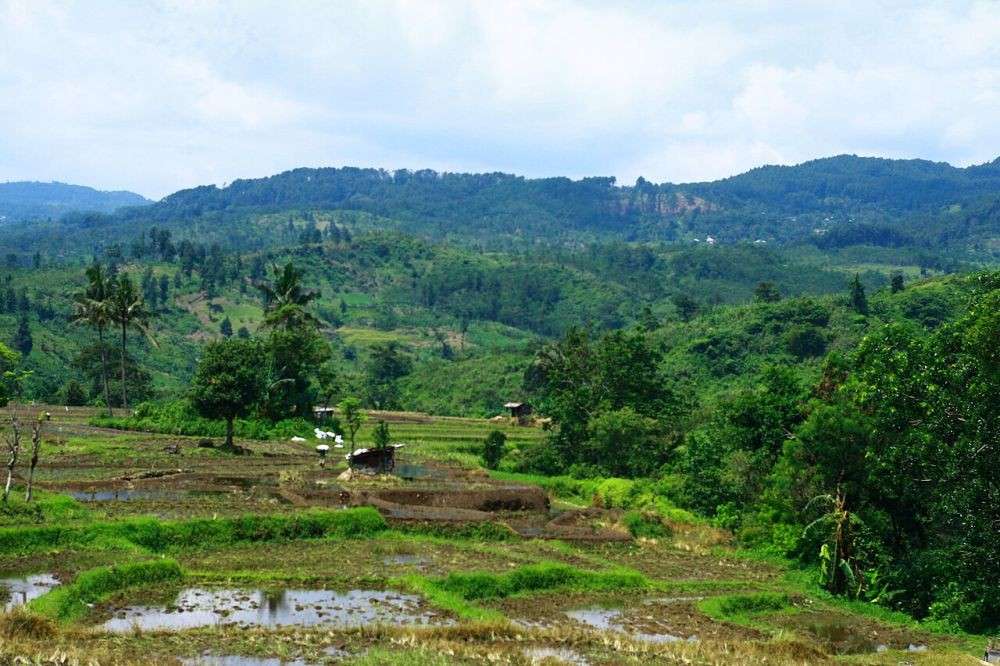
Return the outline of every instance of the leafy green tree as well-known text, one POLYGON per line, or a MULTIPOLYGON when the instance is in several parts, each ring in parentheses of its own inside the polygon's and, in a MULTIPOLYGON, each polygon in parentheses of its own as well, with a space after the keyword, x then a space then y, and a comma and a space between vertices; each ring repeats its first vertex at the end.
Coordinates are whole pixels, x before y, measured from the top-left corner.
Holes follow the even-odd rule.
POLYGON ((225 338, 229 338, 233 336, 233 331, 232 324, 227 315, 220 324, 220 331, 221 335, 225 338))
POLYGON ((356 448, 356 434, 363 425, 366 420, 366 416, 361 409, 361 401, 354 397, 347 397, 338 404, 338 409, 342 422, 347 428, 352 451, 356 448))
POLYGON ((390 342, 374 345, 371 350, 370 356, 365 366, 365 376, 364 383, 367 400, 370 405, 377 409, 392 409, 399 406, 399 392, 397 380, 409 373, 413 362, 403 353, 400 344, 394 341, 390 342))
POLYGON ((798 324, 791 327, 786 334, 786 348, 793 355, 800 359, 820 356, 825 352, 827 341, 823 330, 818 327, 806 324, 798 324))
POLYGON ((65 404, 71 406, 81 406, 86 404, 87 400, 87 395, 82 385, 75 379, 71 379, 66 384, 63 391, 63 399, 65 404))
POLYGON ((247 415, 264 396, 265 388, 265 376, 262 362, 266 354, 259 341, 249 340, 229 339, 210 343, 206 346, 191 385, 191 399, 196 410, 206 418, 220 418, 226 421, 225 447, 233 447, 233 425, 236 418, 247 415))
POLYGON ((588 422, 588 439, 580 445, 584 448, 583 462, 599 467, 607 475, 628 477, 653 475, 659 471, 659 466, 669 458, 674 443, 667 433, 663 424, 656 419, 638 414, 633 408, 627 406, 620 409, 600 412, 588 422))
POLYGON ((289 262, 282 269, 274 268, 275 280, 270 284, 257 284, 265 299, 264 329, 269 332, 267 342, 270 354, 271 380, 266 406, 267 415, 276 420, 293 414, 310 417, 315 397, 310 379, 315 370, 329 355, 329 347, 318 331, 318 321, 306 308, 319 296, 318 292, 306 290, 302 284, 302 273, 289 262))
POLYGON ((679 293, 674 295, 671 300, 674 305, 681 320, 686 322, 691 320, 699 310, 699 306, 697 301, 687 294, 683 293, 679 293))
POLYGON ((645 305, 642 310, 639 320, 639 324, 645 332, 650 332, 654 331, 659 327, 660 323, 649 305, 645 305))
POLYGON ((335 365, 332 361, 328 360, 317 369, 315 377, 320 398, 323 405, 329 405, 332 403, 334 396, 340 388, 339 376, 335 365))
POLYGON ((108 376, 107 347, 105 343, 105 332, 112 323, 111 310, 111 296, 114 285, 99 263, 95 263, 86 269, 87 287, 74 297, 74 311, 72 322, 89 325, 97 331, 100 354, 100 379, 103 390, 104 402, 110 416, 112 412, 108 376))
POLYGON ((754 290, 754 299, 756 302, 769 303, 781 301, 781 295, 775 284, 771 282, 760 282, 754 290))
POLYGON ((109 312, 110 320, 118 326, 120 333, 120 371, 123 408, 128 409, 127 379, 126 374, 127 340, 128 330, 135 329, 147 337, 155 347, 156 342, 152 335, 149 325, 151 314, 134 283, 127 273, 121 273, 115 283, 109 299, 109 312))
POLYGON ((850 303, 852 308, 861 315, 868 315, 868 303, 865 290, 858 274, 855 275, 850 284, 849 290, 850 294, 850 303))
POLYGON ((373 430, 372 435, 374 448, 380 450, 385 450, 390 446, 391 438, 388 424, 383 420, 379 420, 373 430))
POLYGON ((905 287, 904 278, 902 273, 897 272, 892 275, 890 284, 892 293, 897 293, 903 291, 905 287))
POLYGON ((30 355, 34 345, 27 313, 22 313, 18 320, 18 324, 13 341, 14 348, 24 357, 30 355))
MULTIPOLYGON (((556 427, 548 441, 564 468, 579 463, 610 468, 618 464, 610 450, 601 446, 580 446, 585 442, 595 442, 591 429, 599 424, 610 430, 611 423, 593 420, 599 415, 628 408, 638 417, 659 421, 661 434, 673 430, 682 404, 668 379, 659 371, 663 353, 639 331, 608 333, 595 342, 588 331, 573 329, 558 341, 542 348, 525 374, 526 387, 538 396, 544 413, 551 417, 556 427)), ((659 466, 666 461, 666 447, 654 447, 640 464, 646 468, 659 466)))
POLYGON ((502 431, 496 430, 492 430, 484 440, 482 457, 484 466, 488 469, 493 470, 497 470, 504 453, 506 440, 506 436, 502 431))

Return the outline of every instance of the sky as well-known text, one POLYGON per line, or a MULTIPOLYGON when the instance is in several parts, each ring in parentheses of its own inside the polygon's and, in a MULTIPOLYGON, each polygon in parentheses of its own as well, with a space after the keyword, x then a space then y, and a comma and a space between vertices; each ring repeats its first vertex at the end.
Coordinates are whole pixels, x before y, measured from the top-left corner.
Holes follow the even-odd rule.
POLYGON ((505 171, 531 176, 616 176, 621 183, 712 180, 765 164, 790 164, 840 153, 946 161, 961 167, 1000 156, 1000 2, 618 2, 574 0, 497 1, 260 0, 85 1, 0 0, 0 180, 57 180, 108 189, 129 189, 155 199, 184 187, 264 176, 300 166, 363 166, 461 171, 505 171))

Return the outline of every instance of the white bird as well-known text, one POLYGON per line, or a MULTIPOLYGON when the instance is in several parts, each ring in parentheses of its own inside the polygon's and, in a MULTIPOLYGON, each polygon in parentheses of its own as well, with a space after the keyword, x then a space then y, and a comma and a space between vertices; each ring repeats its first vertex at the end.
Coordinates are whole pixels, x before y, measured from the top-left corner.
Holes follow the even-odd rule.
POLYGON ((337 445, 342 447, 343 445, 343 439, 342 435, 338 434, 334 436, 334 438, 337 445))
POLYGON ((297 436, 293 436, 290 441, 298 443, 307 441, 305 438, 297 436))
POLYGON ((328 433, 327 433, 319 428, 315 428, 314 431, 316 438, 322 440, 327 438, 328 433))

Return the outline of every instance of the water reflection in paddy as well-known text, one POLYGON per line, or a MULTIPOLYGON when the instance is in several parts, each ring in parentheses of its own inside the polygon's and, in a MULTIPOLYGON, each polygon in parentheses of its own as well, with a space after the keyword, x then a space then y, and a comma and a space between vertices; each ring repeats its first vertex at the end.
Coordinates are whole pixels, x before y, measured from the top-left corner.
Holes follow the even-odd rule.
POLYGON ((630 630, 623 624, 621 611, 616 609, 596 608, 589 608, 569 611, 565 614, 574 620, 603 631, 613 631, 627 634, 635 640, 652 643, 667 643, 687 640, 691 642, 697 641, 697 636, 692 636, 686 639, 682 637, 667 633, 649 633, 630 630))
POLYGON ((0 607, 5 612, 26 604, 32 600, 43 595, 53 588, 59 585, 59 581, 51 574, 38 574, 24 577, 0 579, 0 607))
POLYGON ((198 627, 225 624, 272 627, 325 625, 348 627, 370 624, 428 624, 446 622, 441 615, 423 606, 420 597, 390 591, 356 590, 341 593, 327 590, 286 590, 275 592, 256 590, 189 588, 180 593, 173 605, 168 607, 132 606, 120 610, 104 623, 104 628, 113 632, 129 631, 135 626, 145 630, 180 630, 198 627))

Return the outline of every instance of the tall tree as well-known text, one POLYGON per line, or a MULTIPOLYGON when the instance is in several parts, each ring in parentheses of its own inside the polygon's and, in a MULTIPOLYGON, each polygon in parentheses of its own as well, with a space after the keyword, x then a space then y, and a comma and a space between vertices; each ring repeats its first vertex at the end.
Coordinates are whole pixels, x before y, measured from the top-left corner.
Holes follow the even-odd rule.
POLYGON ((319 297, 318 292, 305 289, 302 283, 302 274, 290 261, 282 268, 274 267, 274 282, 270 284, 260 282, 257 286, 262 293, 265 304, 265 315, 264 326, 271 328, 291 328, 305 323, 315 325, 318 320, 305 309, 311 302, 319 297))
POLYGON ((225 448, 233 448, 234 418, 245 415, 261 400, 265 392, 265 377, 262 360, 265 353, 260 342, 253 340, 228 339, 209 344, 205 349, 192 382, 192 402, 199 413, 208 418, 223 418, 226 422, 225 448))
POLYGON ((130 329, 135 329, 144 335, 155 345, 156 343, 149 328, 150 313, 146 306, 141 294, 128 274, 123 272, 116 282, 110 298, 110 318, 119 327, 120 335, 120 363, 122 390, 122 405, 127 411, 128 403, 126 369, 127 363, 127 337, 130 329))
POLYGON ((865 290, 858 274, 856 273, 849 286, 850 298, 851 307, 860 314, 864 315, 868 315, 868 304, 865 290))
POLYGON ((361 402, 357 398, 351 397, 346 397, 338 406, 338 410, 343 423, 347 428, 351 445, 351 453, 355 448, 355 442, 356 434, 366 420, 366 416, 361 410, 361 402))
POLYGON ((110 416, 112 413, 108 377, 107 350, 105 343, 105 333, 108 327, 112 323, 111 314, 111 295, 113 288, 113 282, 107 277, 100 263, 94 263, 86 270, 87 284, 86 288, 75 297, 73 321, 91 326, 97 331, 101 358, 101 372, 105 405, 110 416))
POLYGON ((274 419, 287 418, 290 414, 310 418, 315 395, 309 377, 329 355, 329 347, 318 331, 318 321, 307 309, 308 305, 319 296, 318 292, 306 289, 302 283, 302 273, 290 262, 282 268, 274 267, 274 282, 257 284, 265 300, 265 315, 263 328, 269 332, 268 343, 272 376, 265 410, 268 416, 274 419))
POLYGON ((19 318, 18 323, 13 342, 15 348, 23 357, 27 357, 31 352, 33 348, 33 340, 27 313, 22 312, 19 318))

